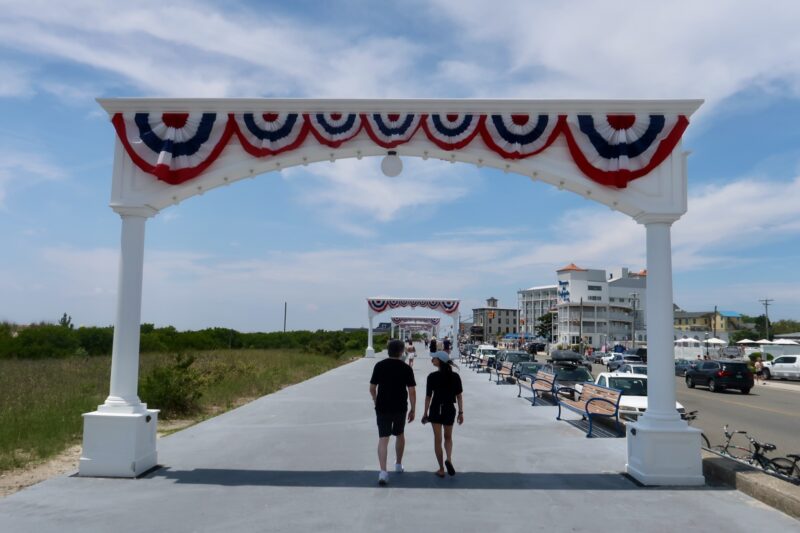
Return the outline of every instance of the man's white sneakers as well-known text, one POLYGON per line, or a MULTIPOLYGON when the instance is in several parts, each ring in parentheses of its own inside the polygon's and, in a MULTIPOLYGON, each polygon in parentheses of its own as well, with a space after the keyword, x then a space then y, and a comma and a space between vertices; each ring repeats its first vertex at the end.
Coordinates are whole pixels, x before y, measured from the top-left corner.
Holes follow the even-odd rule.
POLYGON ((403 473, 404 471, 402 464, 398 463, 396 464, 395 465, 395 472, 398 473, 403 473))
POLYGON ((388 485, 389 475, 387 471, 380 471, 379 476, 378 483, 380 486, 384 486, 388 485))

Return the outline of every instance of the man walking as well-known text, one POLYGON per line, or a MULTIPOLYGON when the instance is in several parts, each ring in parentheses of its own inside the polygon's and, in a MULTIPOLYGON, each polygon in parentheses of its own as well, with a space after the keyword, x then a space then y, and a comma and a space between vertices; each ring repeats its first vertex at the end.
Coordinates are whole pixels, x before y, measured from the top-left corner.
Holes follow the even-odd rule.
POLYGON ((414 420, 416 399, 414 374, 412 368, 399 359, 404 352, 404 343, 400 340, 392 340, 387 345, 388 358, 379 362, 374 366, 370 384, 370 393, 374 403, 379 434, 378 455, 380 470, 378 482, 382 487, 388 484, 387 460, 390 435, 395 435, 395 445, 396 457, 395 472, 403 473, 402 459, 405 445, 404 429, 406 421, 410 423, 414 420), (408 405, 410 399, 410 410, 408 405))

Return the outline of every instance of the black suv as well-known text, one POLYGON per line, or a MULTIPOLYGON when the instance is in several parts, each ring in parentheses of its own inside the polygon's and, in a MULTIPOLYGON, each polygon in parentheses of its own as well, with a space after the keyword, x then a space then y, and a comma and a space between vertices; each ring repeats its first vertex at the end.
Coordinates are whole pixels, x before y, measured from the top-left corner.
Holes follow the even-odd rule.
POLYGON ((754 382, 753 375, 746 363, 741 361, 718 360, 698 362, 695 368, 691 368, 686 371, 685 378, 687 387, 693 388, 697 385, 707 386, 711 392, 720 392, 728 388, 740 390, 742 394, 748 394, 753 386, 754 382))

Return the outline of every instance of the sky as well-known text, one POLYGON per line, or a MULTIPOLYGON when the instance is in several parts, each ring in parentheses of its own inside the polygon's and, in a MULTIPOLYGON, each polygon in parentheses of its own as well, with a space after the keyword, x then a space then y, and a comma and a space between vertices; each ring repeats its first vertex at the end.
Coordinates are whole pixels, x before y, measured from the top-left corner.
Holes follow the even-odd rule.
MULTIPOLYGON (((771 297, 770 318, 800 318, 800 34, 800 2, 774 2, 769 10, 756 1, 590 2, 446 0, 261 2, 185 0, 135 2, 0 0, 0 319, 16 322, 55 321, 66 311, 77 325, 111 325, 115 314, 120 218, 109 208, 114 132, 96 97, 519 98, 704 98, 683 140, 689 151, 689 212, 673 226, 674 299, 679 306, 693 312, 717 307, 754 315, 764 311, 758 300, 771 297)), ((645 230, 627 217, 578 196, 523 177, 468 165, 406 159, 400 178, 383 177, 376 158, 316 164, 259 176, 167 208, 147 223, 142 321, 185 329, 219 326, 248 331, 282 329, 284 302, 288 302, 288 329, 334 329, 367 325, 366 296, 461 298, 463 315, 492 295, 514 308, 519 288, 555 283, 555 269, 572 262, 587 268, 645 268, 645 230)))

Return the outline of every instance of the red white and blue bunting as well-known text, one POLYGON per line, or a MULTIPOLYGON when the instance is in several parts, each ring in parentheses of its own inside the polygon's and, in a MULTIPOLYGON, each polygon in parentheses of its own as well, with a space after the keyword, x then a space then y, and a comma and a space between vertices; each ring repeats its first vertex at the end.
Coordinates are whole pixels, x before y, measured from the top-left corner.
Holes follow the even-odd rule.
POLYGON ((305 117, 301 114, 293 113, 246 113, 233 115, 236 122, 236 133, 244 149, 253 155, 258 157, 278 154, 285 151, 293 150, 303 143, 308 133, 308 124, 305 117))
POLYGON ((511 115, 492 115, 486 116, 484 126, 481 130, 482 137, 487 146, 504 157, 511 159, 518 159, 532 156, 546 149, 555 139, 559 132, 559 117, 555 115, 535 115, 513 114, 511 115))
POLYGON ((436 326, 440 324, 441 319, 437 317, 391 317, 391 322, 395 325, 419 324, 436 326))
POLYGON ((287 113, 255 111, 251 113, 150 113, 116 114, 112 120, 120 140, 133 161, 141 169, 170 184, 179 184, 199 176, 217 159, 234 134, 245 151, 255 157, 266 157, 296 150, 313 141, 331 148, 338 148, 357 137, 362 140, 368 138, 381 148, 394 148, 423 135, 442 150, 464 150, 478 135, 486 147, 504 159, 516 160, 534 156, 546 150, 562 134, 573 160, 584 175, 596 182, 610 187, 625 188, 630 181, 648 174, 665 160, 678 144, 689 122, 684 115, 645 114, 637 115, 564 115, 535 113, 495 115, 460 113, 424 114, 402 113, 287 113))
POLYGON ((585 175, 595 181, 604 185, 618 187, 625 187, 629 181, 645 175, 651 171, 670 154, 677 144, 688 125, 688 119, 683 116, 643 115, 570 115, 566 117, 564 131, 573 160, 585 175))
POLYGON ((381 313, 389 309, 394 309, 408 307, 415 308, 420 307, 442 312, 446 314, 451 315, 457 312, 460 304, 459 300, 428 300, 406 299, 375 299, 371 298, 367 300, 370 311, 375 314, 381 313))
POLYGON ((193 178, 203 172, 220 154, 233 133, 234 127, 227 117, 212 113, 160 113, 116 114, 112 121, 120 140, 133 161, 143 170, 170 184, 178 184, 193 178))

